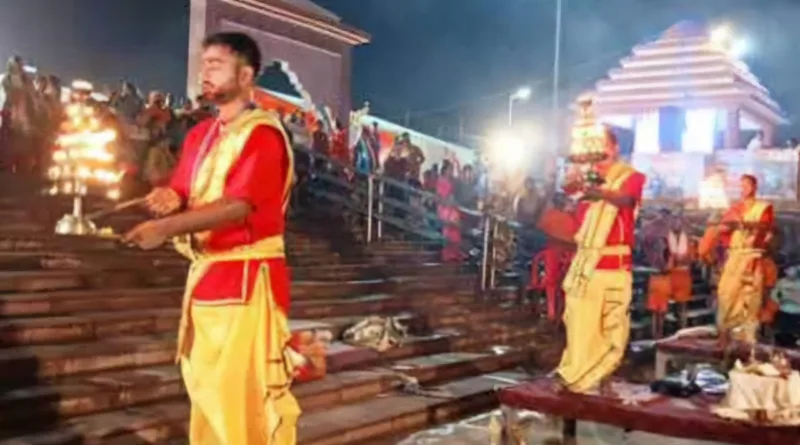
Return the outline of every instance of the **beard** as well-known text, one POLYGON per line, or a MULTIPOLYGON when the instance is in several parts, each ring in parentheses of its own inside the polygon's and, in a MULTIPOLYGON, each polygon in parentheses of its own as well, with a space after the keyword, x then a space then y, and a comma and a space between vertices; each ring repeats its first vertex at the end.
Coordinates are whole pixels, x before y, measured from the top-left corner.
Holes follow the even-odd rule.
POLYGON ((208 82, 203 82, 202 87, 202 95, 207 101, 217 106, 226 104, 234 100, 241 95, 242 89, 234 82, 230 82, 224 85, 216 86, 208 82))

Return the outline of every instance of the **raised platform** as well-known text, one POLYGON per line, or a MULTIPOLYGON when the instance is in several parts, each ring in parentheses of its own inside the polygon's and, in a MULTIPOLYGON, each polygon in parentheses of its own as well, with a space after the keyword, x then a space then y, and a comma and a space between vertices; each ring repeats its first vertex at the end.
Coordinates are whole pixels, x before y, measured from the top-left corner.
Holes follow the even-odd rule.
MULTIPOLYGON (((658 380, 667 374, 669 366, 672 362, 679 361, 693 362, 702 361, 720 362, 726 359, 726 353, 730 359, 740 359, 745 360, 750 357, 751 349, 742 344, 733 345, 725 352, 718 344, 716 339, 684 337, 664 340, 656 342, 656 366, 655 373, 658 380)), ((800 369, 800 352, 793 350, 771 347, 759 344, 756 348, 756 354, 759 359, 766 360, 772 352, 781 352, 786 355, 794 369, 800 369)))
MULTIPOLYGON (((800 428, 759 427, 720 418, 710 412, 710 407, 720 401, 716 398, 701 396, 685 399, 654 395, 635 404, 626 403, 620 399, 601 396, 554 392, 550 379, 539 379, 499 390, 499 399, 502 404, 511 408, 528 410, 562 418, 564 422, 565 443, 573 443, 569 433, 574 434, 576 421, 591 421, 615 426, 626 429, 685 439, 716 441, 741 445, 783 445, 796 444, 800 435, 800 428)), ((641 393, 649 390, 640 385, 624 384, 631 392, 641 393)))

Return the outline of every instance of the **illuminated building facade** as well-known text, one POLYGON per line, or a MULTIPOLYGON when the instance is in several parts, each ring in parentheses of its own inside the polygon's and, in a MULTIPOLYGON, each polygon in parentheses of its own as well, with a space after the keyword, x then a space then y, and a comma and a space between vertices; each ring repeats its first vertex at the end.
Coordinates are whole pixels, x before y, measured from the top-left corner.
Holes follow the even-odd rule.
POLYGON ((734 47, 718 40, 709 28, 692 22, 681 22, 668 29, 662 36, 654 41, 634 47, 632 53, 621 61, 620 67, 611 70, 607 78, 598 82, 594 91, 590 93, 599 119, 605 123, 632 131, 634 135, 633 153, 654 153, 677 152, 711 154, 714 150, 745 148, 753 137, 760 132, 762 148, 774 147, 776 126, 787 123, 778 104, 770 98, 769 92, 739 59, 734 47))

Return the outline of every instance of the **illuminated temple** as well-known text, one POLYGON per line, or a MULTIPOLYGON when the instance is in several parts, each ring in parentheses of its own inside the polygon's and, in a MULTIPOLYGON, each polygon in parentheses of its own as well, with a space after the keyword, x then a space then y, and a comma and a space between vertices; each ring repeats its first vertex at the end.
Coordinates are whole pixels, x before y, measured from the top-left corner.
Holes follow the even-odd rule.
POLYGON ((597 118, 614 129, 621 138, 621 151, 630 157, 634 166, 648 176, 644 197, 687 206, 702 206, 706 179, 713 175, 725 177, 721 189, 714 191, 727 199, 736 199, 740 174, 752 174, 759 178, 759 195, 774 202, 796 202, 798 189, 798 153, 794 150, 777 150, 776 129, 787 122, 780 107, 770 96, 769 92, 740 59, 744 51, 743 40, 736 41, 725 28, 711 29, 695 22, 679 22, 654 40, 635 46, 630 54, 589 92, 581 96, 579 100, 591 99, 597 118))
POLYGON ((598 82, 592 94, 597 113, 604 122, 632 131, 634 135, 633 152, 638 153, 687 152, 708 154, 715 150, 743 148, 760 132, 762 147, 773 147, 776 126, 786 123, 778 104, 770 98, 769 92, 738 57, 736 45, 723 39, 717 39, 706 26, 690 22, 681 22, 668 29, 656 40, 634 47, 632 53, 621 61, 621 66, 610 71, 607 78, 598 82))

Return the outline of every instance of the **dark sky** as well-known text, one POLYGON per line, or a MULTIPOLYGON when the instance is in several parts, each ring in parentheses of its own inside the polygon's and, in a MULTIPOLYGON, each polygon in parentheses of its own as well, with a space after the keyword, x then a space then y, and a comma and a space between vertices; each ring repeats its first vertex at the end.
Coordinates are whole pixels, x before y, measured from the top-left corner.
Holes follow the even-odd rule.
MULTIPOLYGON (((521 114, 550 106, 555 0, 317 0, 317 3, 341 15, 347 22, 371 33, 374 42, 356 50, 353 84, 355 104, 368 98, 378 114, 400 122, 410 110, 413 126, 425 125, 429 131, 452 133, 460 119, 470 132, 479 132, 494 119, 503 119, 506 110, 505 93, 524 83, 536 86, 533 101, 521 114)), ((157 87, 180 94, 184 91, 188 19, 188 0, 1 0, 0 5, 0 58, 18 52, 45 70, 51 70, 65 78, 83 77, 94 81, 114 82, 128 76, 145 89, 157 87)), ((800 64, 796 56, 800 33, 800 0, 564 0, 564 30, 562 96, 565 103, 604 75, 634 44, 654 37, 677 21, 688 19, 728 22, 752 40, 754 51, 746 61, 791 116, 800 112, 800 64)))

